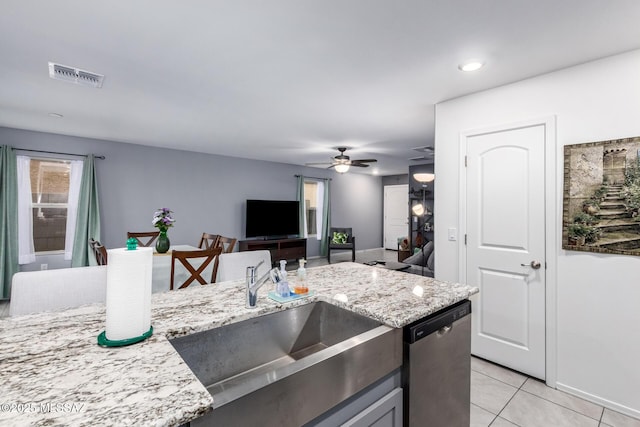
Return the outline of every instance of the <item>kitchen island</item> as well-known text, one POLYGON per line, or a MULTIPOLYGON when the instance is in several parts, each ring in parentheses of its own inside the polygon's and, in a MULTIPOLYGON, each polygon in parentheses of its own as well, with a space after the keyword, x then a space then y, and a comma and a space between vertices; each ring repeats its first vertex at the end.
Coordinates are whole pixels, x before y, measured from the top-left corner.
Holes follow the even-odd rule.
POLYGON ((314 293, 312 297, 283 304, 268 299, 267 294, 272 286, 266 284, 259 292, 257 308, 245 309, 245 285, 242 280, 202 286, 196 285, 186 289, 152 295, 152 323, 155 335, 142 343, 120 348, 101 348, 96 343, 96 336, 105 329, 105 305, 97 304, 55 313, 44 313, 0 320, 0 363, 3 381, 0 387, 0 425, 126 425, 173 426, 197 418, 210 410, 213 399, 176 352, 168 340, 316 301, 324 301, 368 317, 394 328, 399 328, 465 299, 477 292, 477 288, 353 263, 342 263, 307 269, 307 284, 314 293))

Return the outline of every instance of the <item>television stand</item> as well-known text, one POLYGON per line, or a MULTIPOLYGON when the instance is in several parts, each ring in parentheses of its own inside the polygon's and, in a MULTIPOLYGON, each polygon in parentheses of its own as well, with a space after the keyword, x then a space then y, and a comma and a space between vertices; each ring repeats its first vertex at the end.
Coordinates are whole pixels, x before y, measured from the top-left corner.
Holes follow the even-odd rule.
POLYGON ((306 258, 306 238, 283 238, 281 239, 253 240, 243 240, 239 241, 239 251, 245 251, 268 250, 271 254, 272 264, 275 265, 281 260, 296 260, 302 258, 306 258))

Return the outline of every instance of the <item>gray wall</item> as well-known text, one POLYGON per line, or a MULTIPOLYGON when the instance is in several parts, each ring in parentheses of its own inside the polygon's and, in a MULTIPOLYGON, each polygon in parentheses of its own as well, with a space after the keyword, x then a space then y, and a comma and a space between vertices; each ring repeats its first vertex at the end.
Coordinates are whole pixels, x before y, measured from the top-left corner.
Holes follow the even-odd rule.
MULTIPOLYGON (((102 241, 107 248, 124 247, 127 231, 152 231, 151 219, 156 208, 167 207, 173 209, 176 225, 168 232, 172 243, 197 245, 201 232, 207 232, 244 238, 244 203, 247 198, 295 200, 296 190, 295 174, 332 178, 331 189, 332 223, 337 226, 352 226, 357 237, 357 250, 382 247, 382 223, 383 209, 381 177, 350 173, 341 175, 329 170, 279 163, 252 160, 92 139, 13 129, 0 127, 0 144, 23 148, 107 156, 105 160, 97 160, 96 166, 101 208, 102 241)), ((40 263, 48 262, 50 268, 67 266, 59 257, 41 257, 35 264, 23 269, 40 269, 40 263)), ((319 242, 311 238, 308 242, 308 257, 319 255, 319 242)))

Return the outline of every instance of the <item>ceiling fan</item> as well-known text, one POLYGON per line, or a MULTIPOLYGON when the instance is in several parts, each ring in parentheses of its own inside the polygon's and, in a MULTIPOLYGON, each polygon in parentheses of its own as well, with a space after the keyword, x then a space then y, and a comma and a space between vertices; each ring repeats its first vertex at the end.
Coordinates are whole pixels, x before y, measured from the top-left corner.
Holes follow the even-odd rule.
POLYGON ((351 166, 358 167, 367 167, 371 166, 367 163, 373 163, 378 161, 375 159, 357 159, 351 160, 349 156, 343 153, 349 148, 345 147, 337 147, 337 149, 340 153, 340 154, 331 158, 331 163, 324 162, 320 163, 306 163, 307 166, 314 166, 329 165, 328 168, 334 168, 339 173, 344 173, 348 171, 351 166))

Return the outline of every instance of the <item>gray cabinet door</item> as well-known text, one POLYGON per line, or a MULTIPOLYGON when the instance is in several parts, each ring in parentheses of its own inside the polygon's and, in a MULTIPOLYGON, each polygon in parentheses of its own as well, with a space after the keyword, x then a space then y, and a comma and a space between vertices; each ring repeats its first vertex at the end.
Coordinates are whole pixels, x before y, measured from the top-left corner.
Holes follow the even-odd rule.
POLYGON ((342 427, 402 427, 402 415, 403 397, 401 388, 397 388, 392 391, 377 401, 357 415, 342 425, 342 427))

